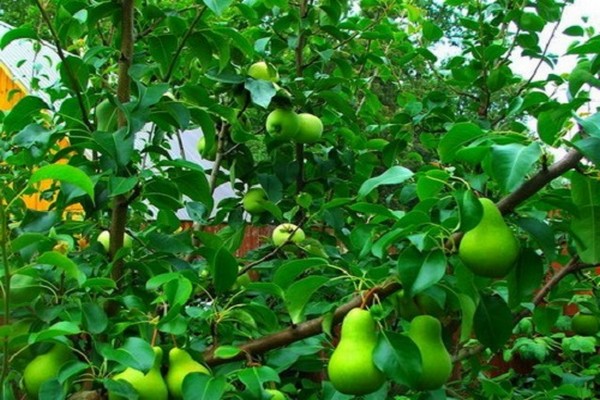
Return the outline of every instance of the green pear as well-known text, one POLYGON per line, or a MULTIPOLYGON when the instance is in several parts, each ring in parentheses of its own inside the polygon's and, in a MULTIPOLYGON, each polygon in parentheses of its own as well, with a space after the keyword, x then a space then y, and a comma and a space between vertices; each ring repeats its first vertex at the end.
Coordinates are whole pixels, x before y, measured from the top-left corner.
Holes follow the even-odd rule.
POLYGON ((242 200, 242 205, 245 211, 251 214, 259 214, 265 212, 264 203, 268 202, 268 198, 266 193, 263 189, 259 187, 255 187, 248 190, 248 192, 244 196, 242 200))
POLYGON ((295 136, 295 141, 299 143, 304 143, 308 144, 317 142, 321 137, 323 130, 323 124, 320 118, 312 114, 306 113, 298 114, 299 126, 298 134, 295 136))
POLYGON ((205 374, 210 374, 209 370, 201 364, 195 361, 185 350, 178 348, 172 348, 169 353, 169 369, 166 378, 168 389, 172 397, 176 399, 182 399, 183 397, 182 388, 185 377, 190 373, 197 372, 205 374))
POLYGON ((268 115, 266 122, 266 129, 269 134, 285 138, 295 138, 299 130, 299 123, 298 116, 293 110, 276 109, 268 115))
POLYGON ((277 70, 262 60, 251 65, 248 69, 248 76, 258 80, 264 80, 272 82, 276 82, 279 80, 279 76, 277 70))
POLYGON ((30 362, 26 366, 23 373, 23 379, 26 391, 31 399, 37 399, 40 388, 44 382, 57 377, 61 367, 69 361, 73 359, 73 354, 71 349, 67 346, 63 344, 56 344, 47 353, 37 356, 30 362))
MULTIPOLYGON (((167 386, 161 374, 160 367, 161 367, 163 351, 160 347, 153 347, 155 355, 154 366, 145 374, 141 371, 129 367, 122 372, 113 376, 113 380, 117 381, 121 380, 127 382, 138 392, 139 400, 168 400, 168 391, 167 386)), ((109 400, 126 400, 124 397, 109 393, 109 400)))
POLYGON ((328 370, 330 381, 337 391, 345 394, 360 395, 368 394, 377 391, 383 384, 385 380, 384 374, 374 365, 373 352, 377 343, 376 324, 369 311, 354 307, 345 317, 342 324, 340 341, 329 361, 328 370))
POLYGON ((600 330, 600 320, 595 315, 579 313, 572 318, 571 323, 571 327, 575 334, 583 336, 593 336, 597 334, 600 330))
POLYGON ((270 400, 286 400, 287 398, 281 391, 274 389, 266 389, 265 391, 266 393, 271 395, 270 400))
POLYGON ((483 217, 477 226, 465 233, 460 243, 459 256, 463 262, 474 274, 485 277, 498 278, 506 276, 516 262, 519 255, 519 245, 513 233, 506 224, 500 212, 492 201, 482 197, 480 201, 483 207, 483 217))
POLYGON ((428 315, 422 315, 414 318, 411 322, 408 335, 418 347, 421 355, 422 363, 422 372, 415 387, 420 390, 433 390, 439 388, 447 381, 451 374, 452 370, 452 363, 450 355, 444 345, 441 335, 441 325, 438 319, 428 315))

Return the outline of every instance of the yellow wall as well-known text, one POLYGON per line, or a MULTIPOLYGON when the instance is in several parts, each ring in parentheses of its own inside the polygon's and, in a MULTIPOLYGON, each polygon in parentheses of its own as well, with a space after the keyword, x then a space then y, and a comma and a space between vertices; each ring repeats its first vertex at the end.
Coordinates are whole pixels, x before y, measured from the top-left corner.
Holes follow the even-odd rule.
MULTIPOLYGON (((14 81, 7 69, 0 60, 0 111, 6 111, 12 108, 20 99, 26 95, 26 89, 19 83, 14 81)), ((45 200, 41 198, 41 192, 49 189, 52 185, 52 180, 43 180, 36 186, 40 193, 23 196, 23 200, 28 208, 39 211, 47 211, 55 200, 45 200)), ((83 210, 80 204, 75 204, 68 207, 65 211, 71 213, 82 213, 83 210)), ((60 149, 69 145, 69 141, 65 138, 58 143, 60 149)), ((67 163, 66 158, 58 161, 60 163, 67 163)))

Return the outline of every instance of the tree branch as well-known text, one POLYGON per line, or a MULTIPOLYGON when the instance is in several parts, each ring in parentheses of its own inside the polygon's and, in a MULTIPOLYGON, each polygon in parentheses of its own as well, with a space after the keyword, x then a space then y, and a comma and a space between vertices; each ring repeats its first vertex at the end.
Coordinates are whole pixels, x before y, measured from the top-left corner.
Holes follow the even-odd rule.
MULTIPOLYGON (((214 348, 208 350, 204 355, 204 362, 210 366, 214 366, 229 362, 246 359, 247 355, 253 356, 262 354, 270 350, 288 345, 294 342, 319 334, 323 332, 323 327, 324 317, 322 316, 297 325, 289 327, 276 333, 251 341, 239 346, 241 352, 233 358, 225 359, 218 358, 214 354, 214 348)), ((340 323, 348 312, 354 308, 360 307, 364 300, 362 295, 357 295, 346 303, 340 306, 334 311, 332 323, 334 325, 340 323)), ((368 292, 373 294, 367 302, 370 304, 376 296, 380 299, 385 298, 402 288, 400 282, 393 282, 386 285, 375 288, 368 292)))

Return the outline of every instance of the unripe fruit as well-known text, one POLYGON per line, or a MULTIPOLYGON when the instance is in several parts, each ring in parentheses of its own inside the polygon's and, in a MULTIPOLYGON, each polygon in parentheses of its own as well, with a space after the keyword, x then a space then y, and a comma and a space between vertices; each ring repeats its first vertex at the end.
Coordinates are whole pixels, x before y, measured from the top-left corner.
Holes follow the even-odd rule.
POLYGON ((299 130, 299 123, 298 116, 293 110, 276 109, 268 115, 266 122, 266 129, 268 133, 274 136, 291 139, 295 138, 299 130))
POLYGON ((578 335, 587 336, 593 336, 597 334, 600 330, 600 321, 597 316, 594 315, 578 313, 572 318, 571 325, 572 330, 578 335))
POLYGON ((303 230, 295 225, 290 223, 285 223, 276 227, 272 234, 272 238, 274 246, 281 246, 287 242, 299 243, 305 240, 305 234, 303 230))

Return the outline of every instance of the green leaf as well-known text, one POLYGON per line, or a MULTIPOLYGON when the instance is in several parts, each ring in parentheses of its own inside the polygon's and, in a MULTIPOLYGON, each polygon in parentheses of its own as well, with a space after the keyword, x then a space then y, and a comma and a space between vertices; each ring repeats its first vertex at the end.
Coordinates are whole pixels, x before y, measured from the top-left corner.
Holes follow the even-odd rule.
POLYGON ((221 16, 223 12, 227 9, 232 2, 232 0, 203 0, 204 4, 210 9, 218 16, 221 16))
POLYGON ((112 197, 123 194, 127 193, 133 189, 136 185, 138 181, 138 177, 129 177, 129 178, 114 176, 109 177, 109 184, 110 196, 112 197))
POLYGON ((579 215, 571 221, 571 229, 576 239, 575 243, 577 248, 578 254, 582 261, 586 263, 595 264, 600 263, 600 206, 583 206, 579 208, 579 215))
POLYGON ((442 38, 444 34, 442 29, 430 21, 424 20, 422 24, 424 38, 431 42, 435 42, 442 38))
POLYGON ((491 174, 498 183, 504 192, 512 192, 523 183, 541 155, 541 148, 537 142, 533 142, 529 146, 525 146, 515 143, 500 146, 496 145, 492 146, 491 163, 491 174))
POLYGON ((158 63, 161 74, 164 78, 173 59, 174 54, 177 48, 177 38, 171 34, 166 34, 164 35, 148 37, 148 50, 153 59, 158 63))
POLYGON ((461 320, 460 341, 463 342, 470 339, 472 334, 473 324, 474 315, 476 310, 476 304, 470 297, 460 292, 457 296, 460 304, 461 316, 461 320))
POLYGON ((250 392, 253 395, 252 398, 261 398, 261 393, 262 393, 264 384, 271 382, 280 383, 280 378, 277 372, 273 369, 267 366, 261 366, 259 367, 255 367, 242 369, 238 374, 240 380, 250 392))
POLYGON ((273 278, 273 282, 283 289, 287 289, 299 275, 311 268, 327 265, 328 264, 327 260, 320 258, 306 258, 304 259, 299 259, 287 261, 280 265, 275 272, 273 278))
POLYGON ((459 229, 464 232, 474 228, 481 220, 483 213, 483 208, 477 197, 472 191, 468 190, 463 192, 459 191, 453 193, 459 207, 460 226, 459 229))
POLYGON ((522 229, 527 232, 536 240, 547 259, 552 260, 556 259, 556 246, 554 232, 552 228, 544 222, 535 218, 518 218, 515 223, 522 229))
POLYGON ((475 124, 468 122, 454 124, 452 127, 441 139, 438 146, 438 152, 442 162, 446 163, 454 161, 457 151, 466 146, 470 142, 484 135, 483 130, 475 124))
POLYGON ((4 119, 3 124, 3 131, 7 132, 7 133, 19 131, 36 120, 36 116, 40 115, 41 111, 50 109, 50 107, 40 98, 33 96, 25 96, 16 104, 4 119))
POLYGON ((226 345, 224 345, 216 348, 214 352, 214 356, 221 359, 228 359, 234 357, 240 353, 241 351, 238 347, 226 345))
POLYGON ((181 306, 185 305, 191 296, 193 292, 193 287, 191 281, 183 276, 179 276, 178 278, 170 281, 164 285, 164 292, 168 302, 172 307, 181 306))
POLYGON ((586 133, 593 137, 600 138, 600 112, 592 115, 586 118, 580 118, 579 116, 575 116, 575 118, 586 133))
POLYGON ((225 392, 228 384, 224 376, 213 377, 208 375, 196 372, 186 375, 183 381, 182 390, 184 400, 208 400, 221 399, 225 392))
POLYGON ((542 258, 533 250, 528 247, 522 250, 515 268, 512 269, 507 278, 509 294, 509 301, 511 306, 515 307, 524 302, 530 301, 536 290, 538 290, 542 282, 544 270, 542 258))
POLYGON ((86 276, 83 272, 79 270, 77 264, 64 255, 58 252, 54 251, 51 251, 44 253, 38 257, 37 262, 40 264, 46 264, 54 266, 64 271, 66 277, 71 278, 77 281, 81 285, 85 282, 86 276))
POLYGON ((48 179, 56 180, 68 183, 78 187, 79 188, 89 195, 92 200, 94 199, 94 185, 90 177, 81 170, 70 165, 64 164, 53 164, 51 165, 47 165, 40 168, 33 173, 29 181, 29 185, 31 186, 43 180, 48 179))
POLYGON ((368 195, 371 191, 378 187, 382 185, 392 185, 399 184, 403 182, 413 176, 413 172, 401 166, 394 166, 386 171, 382 174, 376 177, 368 179, 362 184, 358 192, 358 198, 361 199, 368 195))
POLYGON ((538 134, 543 141, 552 146, 558 138, 557 136, 562 129, 565 123, 571 115, 571 111, 570 107, 562 105, 564 106, 558 106, 550 110, 543 111, 538 115, 537 126, 538 134))
POLYGON ((409 247, 402 253, 398 259, 397 267, 405 292, 407 296, 413 296, 433 286, 442 279, 446 270, 446 258, 442 250, 434 250, 430 252, 424 253, 419 252, 415 247, 409 247))
POLYGON ((416 187, 417 194, 420 200, 424 200, 428 198, 437 197, 440 192, 445 186, 449 178, 449 174, 445 171, 436 169, 428 171, 417 180, 417 189, 416 187))
POLYGON ((77 324, 67 321, 62 321, 56 323, 49 327, 39 332, 31 334, 28 341, 30 345, 31 344, 45 341, 61 336, 69 335, 73 335, 81 333, 81 331, 77 324))
POLYGON ((474 319, 474 330, 477 338, 484 346, 488 347, 495 352, 505 344, 512 334, 513 324, 511 311, 505 301, 499 295, 494 295, 482 294, 479 304, 475 312, 474 319))
POLYGON ((29 24, 27 24, 19 27, 15 27, 5 32, 2 36, 0 42, 0 49, 4 49, 8 45, 15 40, 22 39, 38 39, 37 31, 29 24))
POLYGON ((571 176, 571 197, 574 204, 579 207, 594 205, 595 206, 600 206, 600 181, 594 178, 574 171, 571 176))
POLYGON ((378 342, 373 353, 373 359, 376 366, 389 378, 398 384, 413 387, 419 379, 422 369, 420 351, 414 342, 406 336, 395 332, 387 331, 383 331, 379 336, 378 342))
POLYGON ((238 263, 235 257, 229 252, 225 246, 218 248, 214 255, 214 256, 209 259, 209 264, 215 288, 218 294, 224 293, 230 289, 237 279, 238 267, 238 263))
POLYGON ((578 150, 589 160, 595 164, 596 166, 600 166, 600 138, 596 137, 590 137, 574 142, 573 145, 578 150))
POLYGON ((244 87, 251 93, 252 102, 266 109, 270 104, 272 99, 276 94, 276 90, 273 83, 264 80, 260 80, 248 79, 245 83, 244 87))
POLYGON ((154 364, 155 354, 150 344, 146 341, 137 337, 128 337, 125 341, 124 345, 118 349, 114 349, 107 345, 101 349, 101 353, 106 359, 116 361, 126 367, 130 367, 137 370, 147 373, 151 369, 154 364))
POLYGON ((82 306, 84 325, 86 327, 87 331, 93 334, 98 334, 103 332, 107 328, 108 324, 108 318, 102 307, 96 303, 83 303, 82 306))
POLYGON ((302 321, 304 314, 304 308, 314 293, 322 286, 329 281, 329 278, 324 276, 310 276, 295 282, 288 287, 285 293, 285 301, 286 307, 291 317, 292 323, 296 324, 302 321))
POLYGON ((59 69, 62 81, 70 88, 75 91, 79 91, 86 88, 88 86, 89 72, 89 68, 80 57, 68 56, 60 65, 59 69), (71 78, 73 75, 74 81, 71 78))

